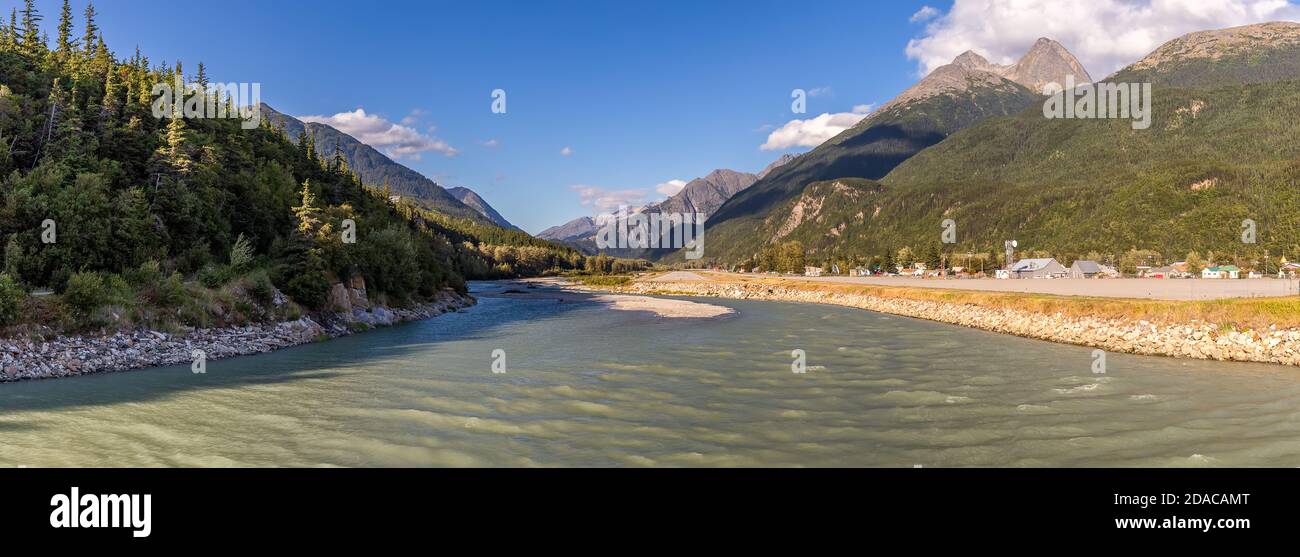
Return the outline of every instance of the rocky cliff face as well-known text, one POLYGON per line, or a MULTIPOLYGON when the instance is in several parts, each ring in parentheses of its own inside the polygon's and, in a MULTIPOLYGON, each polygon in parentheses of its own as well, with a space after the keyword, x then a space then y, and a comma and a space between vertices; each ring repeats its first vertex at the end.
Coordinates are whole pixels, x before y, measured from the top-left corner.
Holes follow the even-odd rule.
POLYGON ((1065 84, 1067 76, 1074 76, 1073 82, 1080 84, 1092 82, 1092 78, 1076 57, 1057 41, 1047 38, 1040 38, 1020 60, 1011 65, 995 65, 974 51, 967 51, 954 59, 952 63, 938 68, 919 82, 882 107, 881 110, 941 94, 961 92, 978 86, 1003 87, 1002 80, 1013 82, 1040 94, 1048 83, 1065 84))
POLYGON ((1078 84, 1091 83, 1093 80, 1087 71, 1074 55, 1058 42, 1047 38, 1040 38, 1030 50, 1015 64, 1002 69, 1000 74, 1037 92, 1042 92, 1047 84, 1052 83, 1064 86, 1067 76, 1073 76, 1073 81, 1078 84))

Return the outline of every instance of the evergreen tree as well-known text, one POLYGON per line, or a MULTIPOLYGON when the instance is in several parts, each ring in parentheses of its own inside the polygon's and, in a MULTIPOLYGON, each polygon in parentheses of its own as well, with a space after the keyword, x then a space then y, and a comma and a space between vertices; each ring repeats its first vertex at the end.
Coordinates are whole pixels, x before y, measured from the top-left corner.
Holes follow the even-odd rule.
POLYGON ((196 82, 199 86, 201 92, 205 94, 207 93, 209 83, 204 62, 200 62, 197 67, 196 82))
POLYGON ((37 55, 44 46, 41 41, 41 36, 39 26, 39 22, 43 19, 36 8, 34 0, 25 0, 24 7, 22 13, 22 42, 25 52, 29 55, 33 56, 37 55))
POLYGON ((61 8, 60 17, 58 28, 57 47, 58 52, 65 54, 70 53, 74 45, 71 43, 72 19, 72 15, 69 0, 64 0, 61 8))
POLYGON ((88 3, 84 12, 85 26, 83 37, 81 43, 82 48, 89 53, 93 53, 93 47, 96 43, 96 39, 99 35, 99 31, 95 22, 96 12, 93 4, 88 3))

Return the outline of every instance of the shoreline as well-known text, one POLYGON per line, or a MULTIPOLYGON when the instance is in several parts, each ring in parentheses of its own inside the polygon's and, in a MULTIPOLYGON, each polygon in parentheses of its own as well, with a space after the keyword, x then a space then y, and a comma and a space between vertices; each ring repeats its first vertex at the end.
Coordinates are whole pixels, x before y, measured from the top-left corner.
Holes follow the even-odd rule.
POLYGON ((750 282, 720 279, 699 280, 637 281, 621 287, 594 287, 581 285, 577 288, 646 295, 678 295, 748 300, 798 302, 844 306, 1058 343, 1102 349, 1109 352, 1191 359, 1276 364, 1300 367, 1300 328, 1270 328, 1266 330, 1225 330, 1216 324, 1196 320, 1168 323, 1139 319, 1124 319, 1069 315, 981 305, 852 292, 850 288, 796 283, 750 282))
POLYGON ((392 309, 380 306, 326 315, 319 320, 307 316, 291 321, 221 328, 195 329, 182 334, 172 334, 151 330, 122 331, 100 335, 59 336, 51 340, 37 341, 30 339, 0 339, 0 383, 67 378, 193 363, 192 350, 203 350, 208 361, 264 353, 356 334, 375 328, 428 319, 476 305, 475 297, 444 290, 431 302, 410 308, 392 309))

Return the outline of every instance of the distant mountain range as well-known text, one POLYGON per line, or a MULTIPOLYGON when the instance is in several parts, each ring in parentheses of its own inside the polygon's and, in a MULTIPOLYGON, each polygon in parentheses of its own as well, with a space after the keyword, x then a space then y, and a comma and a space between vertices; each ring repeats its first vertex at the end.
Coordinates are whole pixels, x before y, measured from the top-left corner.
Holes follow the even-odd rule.
POLYGON ((302 121, 277 111, 268 105, 261 104, 263 116, 275 125, 282 125, 291 140, 298 142, 305 132, 313 136, 317 153, 323 157, 333 156, 336 148, 340 150, 351 168, 366 185, 379 188, 387 185, 394 194, 409 198, 446 215, 519 231, 478 195, 467 188, 454 188, 461 193, 453 193, 421 174, 392 160, 374 148, 329 125, 302 121))
POLYGON ((1092 252, 1117 256, 1132 249, 1157 251, 1172 262, 1195 250, 1230 263, 1300 256, 1300 126, 1295 125, 1300 92, 1300 24, 1282 22, 1192 33, 1171 41, 1104 81, 1115 83, 1154 83, 1153 125, 1147 130, 1134 130, 1127 119, 1046 119, 1040 86, 1072 73, 1079 84, 1088 80, 1086 71, 1059 43, 1041 38, 1018 64, 998 67, 969 51, 933 73, 854 127, 730 198, 709 221, 705 258, 723 264, 744 262, 776 244, 799 240, 812 262, 864 263, 905 246, 915 253, 938 250, 957 254, 998 252, 1004 240, 1017 239, 1023 251, 1049 253, 1065 262, 1092 252), (956 223, 957 246, 940 245, 940 223, 950 218, 956 223), (1244 219, 1260 223, 1257 244, 1240 241, 1244 219))
MULTIPOLYGON (((703 214, 708 219, 731 197, 749 187, 774 170, 796 159, 795 155, 786 154, 757 174, 721 169, 716 170, 703 177, 694 179, 685 185, 682 190, 665 200, 640 208, 637 212, 654 213, 703 214)), ((550 228, 538 234, 537 238, 563 242, 589 254, 596 253, 595 235, 604 219, 584 216, 559 226, 550 228)), ((650 258, 671 253, 672 250, 604 250, 608 253, 623 257, 650 258)))

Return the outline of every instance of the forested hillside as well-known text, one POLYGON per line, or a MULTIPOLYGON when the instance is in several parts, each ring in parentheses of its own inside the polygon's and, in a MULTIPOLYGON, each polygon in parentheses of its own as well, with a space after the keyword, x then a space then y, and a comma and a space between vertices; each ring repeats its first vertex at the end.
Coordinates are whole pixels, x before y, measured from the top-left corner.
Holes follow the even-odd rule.
POLYGON ((120 60, 97 31, 93 6, 76 22, 66 1, 49 44, 41 17, 30 0, 0 28, 0 234, 5 248, 0 278, 0 326, 23 319, 72 326, 167 322, 203 325, 282 317, 297 308, 324 309, 331 284, 363 276, 374 298, 396 305, 422 301, 446 286, 464 291, 466 278, 541 273, 586 265, 578 253, 510 231, 391 201, 374 185, 363 185, 342 156, 321 157, 306 143, 296 144, 266 119, 256 129, 242 129, 238 118, 155 118, 153 85, 180 80, 195 87, 174 99, 177 106, 206 99, 210 77, 203 64, 157 63, 139 52, 120 60), (271 302, 277 287, 298 305, 271 302), (50 288, 57 296, 29 298, 27 292, 50 288), (355 222, 355 243, 345 239, 355 222))

